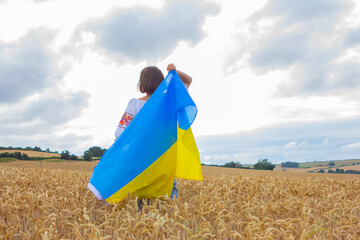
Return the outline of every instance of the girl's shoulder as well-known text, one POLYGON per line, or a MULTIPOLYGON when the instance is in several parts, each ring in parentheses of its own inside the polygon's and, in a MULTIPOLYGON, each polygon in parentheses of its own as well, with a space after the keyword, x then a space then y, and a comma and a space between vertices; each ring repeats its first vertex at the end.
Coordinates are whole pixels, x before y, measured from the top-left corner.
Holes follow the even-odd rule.
POLYGON ((132 98, 131 100, 130 98, 129 105, 133 105, 144 104, 147 102, 145 100, 141 100, 136 98, 132 98))
POLYGON ((129 102, 127 107, 127 111, 132 113, 136 115, 144 105, 147 102, 145 101, 134 98, 131 98, 129 102))

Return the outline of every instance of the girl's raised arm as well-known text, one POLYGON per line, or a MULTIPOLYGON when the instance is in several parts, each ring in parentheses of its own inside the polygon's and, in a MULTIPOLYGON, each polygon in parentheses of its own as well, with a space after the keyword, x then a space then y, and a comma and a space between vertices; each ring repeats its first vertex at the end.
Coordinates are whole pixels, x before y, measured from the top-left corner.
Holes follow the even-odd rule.
POLYGON ((177 70, 175 65, 171 63, 167 66, 167 70, 168 72, 175 69, 183 83, 189 86, 192 82, 192 77, 191 77, 185 73, 181 71, 177 70))

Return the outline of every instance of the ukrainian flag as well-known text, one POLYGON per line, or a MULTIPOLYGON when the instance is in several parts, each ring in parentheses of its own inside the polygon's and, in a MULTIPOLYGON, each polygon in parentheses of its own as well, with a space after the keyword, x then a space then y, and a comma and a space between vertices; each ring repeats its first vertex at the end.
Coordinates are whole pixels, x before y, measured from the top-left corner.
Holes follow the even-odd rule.
POLYGON ((101 200, 111 203, 117 203, 124 199, 129 193, 140 198, 154 198, 164 195, 170 196, 173 186, 175 177, 193 180, 203 180, 202 175, 199 153, 190 127, 197 115, 197 108, 174 69, 167 76, 140 111, 112 146, 107 150, 94 170, 88 185, 89 189, 101 200))

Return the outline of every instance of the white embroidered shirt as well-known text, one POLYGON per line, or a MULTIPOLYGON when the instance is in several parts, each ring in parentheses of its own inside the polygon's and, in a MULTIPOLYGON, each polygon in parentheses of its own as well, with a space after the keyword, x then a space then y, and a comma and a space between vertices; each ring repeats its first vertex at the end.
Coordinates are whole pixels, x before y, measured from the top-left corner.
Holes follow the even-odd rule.
POLYGON ((132 98, 129 102, 125 111, 125 112, 119 122, 117 128, 115 132, 115 140, 119 137, 132 120, 144 105, 146 102, 147 101, 136 99, 137 98, 132 98))

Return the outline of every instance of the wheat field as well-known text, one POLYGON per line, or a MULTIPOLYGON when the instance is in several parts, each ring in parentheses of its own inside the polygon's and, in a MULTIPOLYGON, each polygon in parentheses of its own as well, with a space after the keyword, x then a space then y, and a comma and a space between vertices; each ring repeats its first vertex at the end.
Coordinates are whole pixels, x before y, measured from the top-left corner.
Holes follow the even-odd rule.
POLYGON ((171 199, 165 198, 153 200, 139 212, 137 200, 129 197, 120 204, 112 205, 98 201, 86 187, 92 171, 77 170, 24 168, 0 166, 0 239, 360 239, 360 178, 356 177, 331 178, 326 175, 316 175, 305 177, 292 177, 284 175, 245 175, 229 176, 204 173, 204 182, 182 180, 178 180, 179 199, 171 199))

